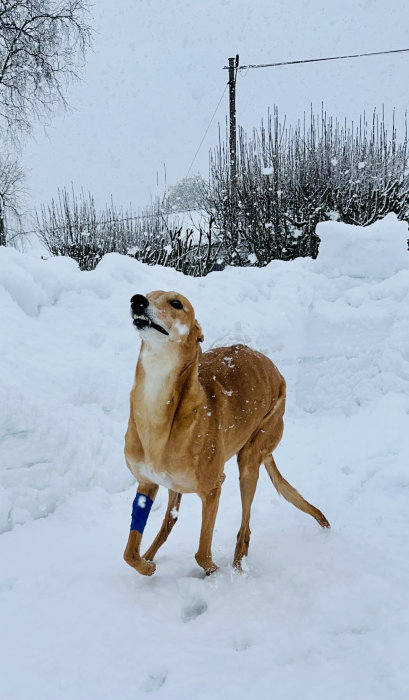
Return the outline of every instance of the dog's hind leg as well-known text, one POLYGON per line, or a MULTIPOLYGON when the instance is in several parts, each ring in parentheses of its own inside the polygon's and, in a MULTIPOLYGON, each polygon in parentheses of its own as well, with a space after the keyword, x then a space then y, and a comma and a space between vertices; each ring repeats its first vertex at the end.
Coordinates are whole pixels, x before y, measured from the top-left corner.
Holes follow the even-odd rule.
POLYGON ((132 567, 136 569, 140 574, 151 576, 155 571, 155 564, 146 560, 140 556, 140 546, 143 532, 150 509, 159 487, 156 484, 144 482, 138 484, 138 490, 133 507, 132 522, 128 540, 123 556, 125 561, 132 567))
POLYGON ((160 529, 156 537, 149 548, 144 555, 145 560, 152 561, 157 551, 167 539, 172 529, 178 518, 178 513, 180 506, 182 494, 171 490, 169 490, 169 497, 167 509, 160 529))
POLYGON ((251 507, 258 481, 260 464, 259 459, 254 453, 254 449, 248 444, 242 448, 237 457, 240 477, 240 487, 242 506, 242 516, 241 525, 237 537, 237 541, 234 555, 233 566, 240 571, 242 570, 241 562, 244 556, 247 556, 249 547, 250 537, 250 517, 251 507))
POLYGON ((263 459, 264 464, 272 482, 278 493, 300 510, 312 516, 324 528, 329 528, 330 526, 328 521, 321 511, 304 499, 299 492, 284 479, 278 470, 272 455, 269 455, 263 459))

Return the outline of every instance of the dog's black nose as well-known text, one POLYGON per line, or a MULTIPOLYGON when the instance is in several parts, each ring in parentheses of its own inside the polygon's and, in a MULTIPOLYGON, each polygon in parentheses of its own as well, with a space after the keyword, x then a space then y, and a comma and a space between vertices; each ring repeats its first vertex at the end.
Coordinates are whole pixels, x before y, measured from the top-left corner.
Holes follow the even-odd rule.
POLYGON ((136 294, 131 298, 130 303, 132 308, 135 312, 142 311, 148 307, 149 303, 148 299, 144 296, 139 294, 136 294))

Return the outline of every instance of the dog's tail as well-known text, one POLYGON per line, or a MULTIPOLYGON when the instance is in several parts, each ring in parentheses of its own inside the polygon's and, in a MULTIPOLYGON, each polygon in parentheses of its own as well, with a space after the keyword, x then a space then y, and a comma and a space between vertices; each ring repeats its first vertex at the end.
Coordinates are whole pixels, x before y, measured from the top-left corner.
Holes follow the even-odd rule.
POLYGON ((323 528, 329 528, 330 524, 322 512, 305 500, 298 491, 287 482, 280 473, 276 465, 272 455, 268 455, 263 461, 269 476, 278 493, 300 510, 314 517, 323 528))

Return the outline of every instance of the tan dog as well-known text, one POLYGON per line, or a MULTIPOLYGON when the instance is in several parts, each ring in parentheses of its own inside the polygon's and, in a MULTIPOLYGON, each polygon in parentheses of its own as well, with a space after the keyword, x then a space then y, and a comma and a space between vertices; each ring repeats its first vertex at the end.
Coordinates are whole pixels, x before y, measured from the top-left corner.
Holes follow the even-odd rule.
POLYGON ((142 574, 151 575, 156 570, 152 560, 175 524, 182 493, 197 493, 202 501, 202 525, 196 561, 209 574, 217 569, 212 559, 211 545, 226 461, 237 453, 242 504, 242 518, 233 561, 235 567, 240 570, 242 558, 248 554, 250 535, 250 510, 258 479, 260 465, 262 461, 277 491, 298 508, 314 517, 322 527, 329 527, 328 521, 320 511, 306 501, 280 474, 271 454, 282 438, 285 402, 285 381, 273 363, 266 356, 242 345, 214 349, 202 354, 200 346, 203 337, 192 306, 186 298, 175 292, 154 291, 146 296, 136 295, 130 300, 133 322, 142 337, 142 342, 130 399, 130 416, 125 441, 125 456, 127 465, 138 481, 138 493, 134 503, 133 519, 124 560, 142 574), (169 490, 168 507, 158 535, 143 557, 139 554, 144 525, 160 484, 169 490))

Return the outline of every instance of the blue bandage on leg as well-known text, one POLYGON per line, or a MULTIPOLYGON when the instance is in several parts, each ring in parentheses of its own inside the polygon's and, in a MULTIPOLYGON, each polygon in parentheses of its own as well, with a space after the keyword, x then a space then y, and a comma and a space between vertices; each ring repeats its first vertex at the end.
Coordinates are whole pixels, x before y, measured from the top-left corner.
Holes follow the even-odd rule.
POLYGON ((153 502, 151 498, 145 495, 138 492, 133 502, 132 515, 131 525, 130 530, 135 530, 142 534, 144 530, 147 521, 153 502))

